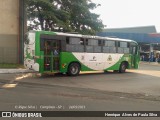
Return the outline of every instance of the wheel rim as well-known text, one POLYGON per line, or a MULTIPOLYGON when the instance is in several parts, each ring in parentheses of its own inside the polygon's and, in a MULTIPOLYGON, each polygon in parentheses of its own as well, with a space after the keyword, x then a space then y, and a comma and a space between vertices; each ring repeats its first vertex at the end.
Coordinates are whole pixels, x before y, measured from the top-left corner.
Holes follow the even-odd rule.
POLYGON ((125 71, 126 69, 126 65, 124 63, 122 66, 122 70, 125 71))
POLYGON ((71 69, 71 73, 73 74, 77 74, 78 72, 78 67, 76 66, 72 66, 71 69))

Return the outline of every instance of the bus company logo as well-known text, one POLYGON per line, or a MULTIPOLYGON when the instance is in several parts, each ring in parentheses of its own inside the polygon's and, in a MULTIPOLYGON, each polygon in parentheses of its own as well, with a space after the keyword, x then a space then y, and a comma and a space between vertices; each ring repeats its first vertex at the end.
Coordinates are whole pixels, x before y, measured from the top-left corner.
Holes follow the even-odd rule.
POLYGON ((112 56, 110 54, 107 60, 108 61, 112 61, 112 56))
POLYGON ((11 112, 2 112, 2 117, 11 117, 11 112))
POLYGON ((94 56, 88 61, 97 61, 95 56, 94 56))
POLYGON ((81 56, 81 60, 84 60, 85 57, 83 56, 81 56))
POLYGON ((93 60, 97 59, 95 58, 97 57, 93 56, 93 60))

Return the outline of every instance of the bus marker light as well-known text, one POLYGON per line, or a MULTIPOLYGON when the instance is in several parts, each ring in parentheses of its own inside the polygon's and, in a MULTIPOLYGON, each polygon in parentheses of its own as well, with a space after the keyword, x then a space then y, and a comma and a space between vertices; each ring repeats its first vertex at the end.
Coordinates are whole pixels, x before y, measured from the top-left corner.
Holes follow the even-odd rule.
POLYGON ((51 64, 45 64, 45 66, 49 66, 51 64))
POLYGON ((62 64, 62 68, 65 68, 66 66, 66 64, 62 64))

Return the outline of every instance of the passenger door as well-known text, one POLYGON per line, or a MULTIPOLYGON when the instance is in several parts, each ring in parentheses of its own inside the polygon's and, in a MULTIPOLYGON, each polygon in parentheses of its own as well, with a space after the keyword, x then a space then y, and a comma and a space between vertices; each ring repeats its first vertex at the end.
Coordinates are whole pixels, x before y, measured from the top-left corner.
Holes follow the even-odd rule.
POLYGON ((60 67, 59 69, 60 65, 59 67, 60 61, 60 56, 61 44, 60 40, 45 40, 44 43, 45 47, 44 48, 44 71, 48 71, 55 72, 59 71, 60 67))

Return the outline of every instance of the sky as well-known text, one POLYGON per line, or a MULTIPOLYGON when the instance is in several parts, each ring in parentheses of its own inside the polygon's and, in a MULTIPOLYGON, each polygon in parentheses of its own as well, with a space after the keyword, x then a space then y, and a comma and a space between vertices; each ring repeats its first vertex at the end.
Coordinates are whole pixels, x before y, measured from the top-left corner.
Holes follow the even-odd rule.
POLYGON ((116 28, 129 27, 146 26, 155 25, 158 33, 159 31, 160 33, 160 0, 92 0, 92 2, 101 4, 102 5, 92 11, 95 13, 100 15, 100 19, 104 22, 102 23, 108 27, 105 28, 116 28))

